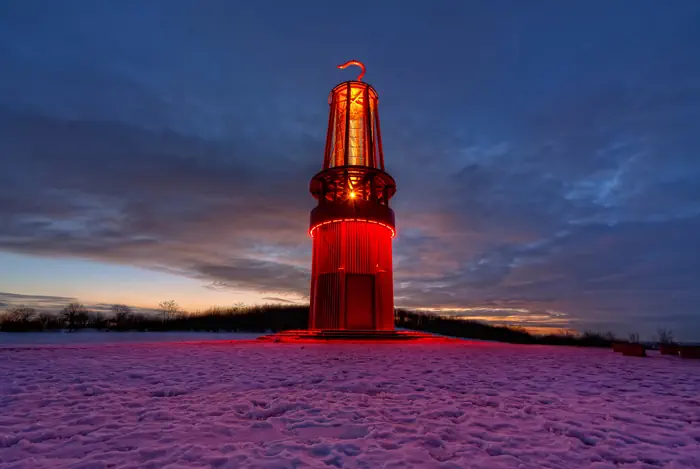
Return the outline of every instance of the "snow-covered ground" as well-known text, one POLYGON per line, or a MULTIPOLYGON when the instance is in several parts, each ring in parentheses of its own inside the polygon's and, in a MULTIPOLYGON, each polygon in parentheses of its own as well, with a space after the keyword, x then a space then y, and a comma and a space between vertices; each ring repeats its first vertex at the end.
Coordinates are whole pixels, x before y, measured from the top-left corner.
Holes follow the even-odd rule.
POLYGON ((659 468, 700 467, 700 363, 656 355, 648 358, 625 357, 603 350, 461 342, 450 344, 283 344, 237 341, 211 341, 207 342, 16 347, 0 347, 0 468, 332 468, 659 468))
POLYGON ((183 331, 163 332, 139 332, 91 331, 80 330, 72 332, 32 332, 22 333, 0 332, 0 347, 8 345, 26 345, 30 346, 48 344, 103 344, 141 342, 177 342, 211 340, 247 340, 254 339, 265 334, 253 333, 200 332, 183 331))

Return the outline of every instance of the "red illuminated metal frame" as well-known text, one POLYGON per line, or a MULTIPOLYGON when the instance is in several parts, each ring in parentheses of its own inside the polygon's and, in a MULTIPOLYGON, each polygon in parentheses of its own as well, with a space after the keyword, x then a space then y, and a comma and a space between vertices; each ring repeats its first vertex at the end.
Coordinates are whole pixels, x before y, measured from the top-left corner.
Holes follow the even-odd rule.
POLYGON ((394 321, 392 259, 392 232, 384 226, 363 221, 346 221, 334 223, 325 223, 317 227, 313 233, 312 269, 310 329, 393 330, 394 321))
POLYGON ((374 168, 384 170, 384 158, 381 139, 378 109, 378 94, 371 85, 358 81, 349 81, 337 85, 331 92, 329 98, 330 111, 324 158, 324 169, 342 166, 358 166, 374 168))
POLYGON ((319 204, 311 211, 309 232, 313 245, 309 328, 313 330, 351 330, 392 331, 394 327, 392 240, 396 234, 394 212, 388 205, 396 190, 395 181, 385 170, 378 110, 378 94, 371 86, 361 81, 365 68, 359 61, 349 61, 338 68, 357 65, 363 69, 357 80, 342 83, 333 88, 329 97, 330 110, 322 170, 312 178, 309 189, 319 204))
POLYGON ((313 234, 316 229, 320 227, 331 223, 354 222, 364 222, 369 223, 376 224, 383 227, 388 229, 391 233, 391 238, 395 238, 396 234, 395 228, 387 224, 382 223, 374 220, 358 219, 339 219, 335 220, 331 220, 322 222, 312 227, 309 231, 309 236, 313 239, 313 234))

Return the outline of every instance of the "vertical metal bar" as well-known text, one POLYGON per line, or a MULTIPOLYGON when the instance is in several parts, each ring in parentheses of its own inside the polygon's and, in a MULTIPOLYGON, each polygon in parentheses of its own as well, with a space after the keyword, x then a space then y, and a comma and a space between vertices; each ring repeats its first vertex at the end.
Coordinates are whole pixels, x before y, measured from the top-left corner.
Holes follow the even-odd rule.
POLYGON ((373 255, 372 272, 374 276, 374 309, 375 315, 374 319, 375 323, 375 328, 384 329, 382 303, 382 297, 383 291, 381 282, 382 278, 379 272, 379 266, 381 261, 380 257, 381 253, 381 235, 379 232, 380 227, 375 225, 373 228, 373 239, 374 241, 372 245, 373 251, 373 255))
POLYGON ((377 330, 380 329, 381 324, 379 323, 378 319, 377 296, 376 292, 377 288, 377 279, 376 275, 372 275, 371 280, 372 278, 372 282, 371 293, 372 299, 370 303, 372 306, 372 315, 371 322, 372 320, 373 329, 377 330))
POLYGON ((368 125, 367 125, 369 136, 369 144, 371 156, 371 166, 376 169, 377 166, 377 158, 375 145, 374 132, 373 133, 374 125, 374 116, 371 103, 371 98, 368 98, 368 104, 367 111, 368 125))
POLYGON ((332 91, 332 96, 330 106, 329 120, 328 124, 326 144, 325 150, 324 159, 323 169, 328 169, 330 166, 330 160, 332 153, 332 147, 335 122, 335 117, 336 93, 332 91))
POLYGON ((380 123, 378 108, 378 104, 375 113, 376 127, 377 133, 377 138, 380 161, 381 170, 383 171, 385 170, 384 159, 382 140, 381 136, 380 123))
MULTIPOLYGON (((311 277, 310 281, 309 310, 307 329, 313 329, 315 326, 315 316, 314 312, 315 304, 315 298, 314 294, 315 288, 316 275, 318 275, 317 263, 318 261, 318 243, 316 239, 312 239, 312 256, 311 277)), ((318 231, 315 235, 318 236, 318 231)))
POLYGON ((392 329, 394 329, 394 290, 393 275, 392 252, 392 240, 389 234, 385 241, 386 249, 385 251, 387 260, 386 279, 386 291, 385 295, 386 303, 386 308, 388 309, 391 319, 390 324, 392 329))
POLYGON ((346 329, 346 278, 345 274, 347 250, 346 240, 347 222, 344 221, 336 224, 339 225, 340 237, 340 243, 341 269, 339 273, 340 279, 339 291, 338 328, 346 329))
POLYGON ((344 165, 347 166, 348 164, 349 149, 350 123, 350 113, 351 91, 351 86, 349 81, 347 84, 346 108, 345 109, 346 114, 345 125, 345 137, 344 160, 344 165))
POLYGON ((335 243, 336 249, 335 248, 337 262, 336 264, 334 290, 334 309, 332 313, 333 315, 333 328, 340 328, 341 324, 342 305, 342 281, 344 280, 343 271, 339 267, 344 266, 344 262, 342 258, 343 252, 343 246, 342 229, 344 222, 339 223, 332 223, 331 226, 333 226, 335 243))
POLYGON ((373 149, 371 143, 371 117, 369 95, 369 86, 365 85, 363 98, 364 100, 364 146, 365 152, 364 165, 374 167, 373 156, 373 149))

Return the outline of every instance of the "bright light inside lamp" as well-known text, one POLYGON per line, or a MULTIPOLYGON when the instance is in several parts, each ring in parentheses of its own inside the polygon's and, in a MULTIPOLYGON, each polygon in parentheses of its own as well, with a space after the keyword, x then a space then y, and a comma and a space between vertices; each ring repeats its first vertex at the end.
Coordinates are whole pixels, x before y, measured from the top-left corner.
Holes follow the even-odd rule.
POLYGON ((352 191, 349 193, 349 197, 353 199, 356 197, 356 193, 353 191, 352 191))

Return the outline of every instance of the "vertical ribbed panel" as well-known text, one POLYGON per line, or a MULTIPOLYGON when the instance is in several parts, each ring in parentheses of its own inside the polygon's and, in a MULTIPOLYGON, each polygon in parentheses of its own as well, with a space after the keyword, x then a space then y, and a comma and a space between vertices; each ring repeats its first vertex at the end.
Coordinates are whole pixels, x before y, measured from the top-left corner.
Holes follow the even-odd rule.
POLYGON ((345 221, 324 225, 315 230, 313 242, 311 316, 310 327, 316 329, 335 329, 344 328, 347 321, 342 317, 345 303, 344 290, 345 274, 368 274, 376 276, 372 284, 374 291, 366 291, 367 295, 374 299, 375 329, 393 330, 393 291, 391 231, 379 224, 357 221, 345 221))
POLYGON ((340 319, 338 312, 340 304, 340 285, 341 273, 327 273, 319 275, 316 291, 315 312, 315 325, 311 328, 318 329, 337 329, 341 328, 340 319))
POLYGON ((344 253, 346 257, 345 265, 346 267, 346 272, 366 274, 374 274, 377 261, 377 240, 380 234, 376 232, 376 228, 380 228, 384 231, 388 231, 385 228, 363 222, 344 222, 343 227, 345 231, 346 248, 344 253))
POLYGON ((380 140, 377 131, 376 114, 378 103, 378 97, 376 91, 367 84, 362 82, 346 82, 333 89, 329 100, 330 110, 324 162, 324 169, 348 165, 359 166, 378 167, 379 162, 377 156, 380 152, 380 140))
POLYGON ((317 265, 319 260, 318 245, 315 241, 312 244, 312 262, 310 286, 310 305, 308 327, 311 329, 315 328, 316 320, 315 308, 316 300, 316 286, 318 275, 318 269, 317 265))
POLYGON ((383 330, 394 330, 393 280, 392 269, 392 241, 390 237, 377 237, 378 249, 376 284, 377 312, 377 328, 383 330))
POLYGON ((375 286, 376 284, 376 297, 377 323, 376 328, 382 330, 394 330, 394 316, 393 293, 393 280, 391 272, 381 272, 376 275, 375 286))
POLYGON ((318 234, 314 238, 314 251, 318 252, 317 265, 319 274, 333 272, 337 272, 341 265, 341 239, 342 227, 340 223, 331 223, 317 230, 318 234))

